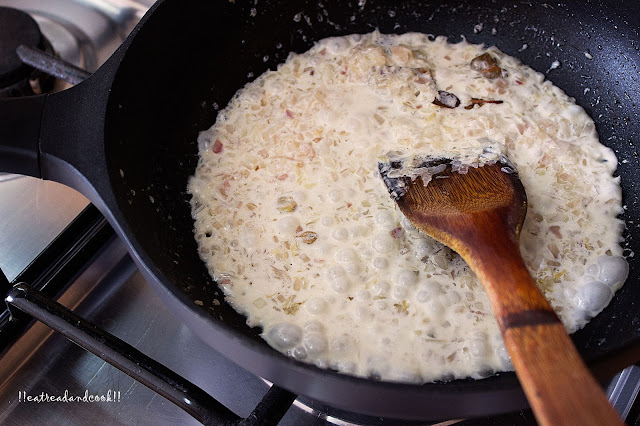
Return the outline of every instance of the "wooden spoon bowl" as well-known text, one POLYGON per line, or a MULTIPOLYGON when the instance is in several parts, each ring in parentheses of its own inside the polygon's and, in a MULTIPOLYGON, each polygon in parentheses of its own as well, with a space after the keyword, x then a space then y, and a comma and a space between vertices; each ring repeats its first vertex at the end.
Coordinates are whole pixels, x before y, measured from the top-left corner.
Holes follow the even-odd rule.
POLYGON ((389 163, 381 163, 379 168, 384 181, 403 214, 420 230, 458 252, 477 276, 487 293, 517 375, 539 423, 546 425, 599 425, 622 424, 620 419, 584 363, 559 319, 529 273, 520 254, 518 240, 527 207, 526 193, 514 167, 507 162, 499 162, 475 168, 470 166, 465 174, 453 171, 450 164, 425 185, 422 178, 390 177, 388 171, 397 167, 389 167, 389 163))

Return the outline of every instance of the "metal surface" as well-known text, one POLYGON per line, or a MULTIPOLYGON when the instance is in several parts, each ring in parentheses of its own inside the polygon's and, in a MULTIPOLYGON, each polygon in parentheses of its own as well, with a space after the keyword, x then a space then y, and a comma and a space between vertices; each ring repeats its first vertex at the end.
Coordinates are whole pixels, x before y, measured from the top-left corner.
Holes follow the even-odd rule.
MULTIPOLYGON (((0 0, 0 6, 14 7, 28 12, 38 23, 42 32, 50 41, 55 51, 65 60, 88 71, 95 71, 117 48, 149 7, 153 4, 152 0, 0 0)), ((0 174, 0 266, 9 280, 13 280, 34 258, 45 247, 87 206, 88 200, 77 192, 59 184, 16 175, 0 174)), ((66 83, 58 82, 57 89, 68 87, 66 83)))
POLYGON ((623 419, 627 419, 640 390, 640 367, 634 365, 627 368, 614 377, 607 390, 610 402, 619 413, 623 419))
POLYGON ((48 298, 25 283, 19 283, 12 288, 5 299, 12 316, 24 312, 58 332, 77 345, 99 357, 165 398, 205 425, 222 425, 253 424, 258 420, 265 424, 276 424, 292 403, 296 396, 282 389, 272 386, 258 406, 247 419, 242 419, 197 386, 115 336, 81 317, 62 305, 48 298))
POLYGON ((124 342, 83 319, 61 305, 46 298, 30 288, 27 284, 23 283, 14 286, 5 299, 13 316, 21 311, 34 317, 88 351, 101 358, 167 399, 181 408, 201 423, 208 424, 213 416, 207 412, 207 407, 213 407, 222 414, 216 417, 214 421, 227 423, 234 419, 234 414, 213 400, 199 388, 188 382, 184 382, 178 375, 124 342))
POLYGON ((31 66, 36 69, 44 72, 49 75, 59 78, 71 84, 77 84, 83 81, 92 74, 84 70, 45 52, 21 44, 16 50, 22 62, 31 66))
POLYGON ((34 258, 47 245, 64 229, 73 218, 77 216, 88 203, 87 199, 75 191, 56 183, 43 181, 33 178, 14 175, 4 175, 5 180, 0 183, 0 268, 6 273, 8 280, 13 280, 34 258))
MULTIPOLYGON (((87 424, 152 424, 156 425, 199 424, 192 417, 133 379, 122 373, 98 357, 86 352, 40 323, 36 323, 23 338, 0 358, 0 424, 38 424, 46 420, 50 424, 82 425, 87 424), (90 395, 104 396, 111 395, 112 401, 96 402, 61 402, 41 403, 23 401, 29 397, 47 396, 51 398, 64 396, 66 391, 67 397, 90 395)), ((193 334, 172 315, 150 289, 137 270, 120 242, 114 239, 109 246, 69 289, 61 299, 61 303, 133 345, 202 388, 242 417, 248 417, 269 388, 265 382, 241 369, 211 349, 193 334)), ((300 409, 291 408, 280 425, 297 425, 302 419, 309 425, 325 424, 318 413, 309 414, 300 409)))

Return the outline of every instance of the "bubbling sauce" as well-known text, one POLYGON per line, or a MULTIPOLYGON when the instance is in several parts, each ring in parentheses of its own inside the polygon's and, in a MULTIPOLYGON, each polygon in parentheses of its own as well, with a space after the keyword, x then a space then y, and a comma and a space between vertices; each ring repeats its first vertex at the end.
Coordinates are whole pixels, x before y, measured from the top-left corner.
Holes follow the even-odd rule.
POLYGON ((230 303, 253 326, 262 326, 263 336, 271 346, 299 360, 352 375, 412 383, 470 377, 481 378, 512 367, 485 292, 463 260, 451 250, 416 230, 397 208, 378 173, 378 162, 397 156, 425 155, 462 157, 483 151, 505 154, 516 167, 528 195, 528 212, 520 237, 521 252, 529 270, 570 333, 582 327, 606 306, 627 277, 628 267, 622 253, 621 188, 613 173, 618 163, 613 152, 599 143, 593 121, 573 100, 538 73, 497 49, 418 34, 386 35, 376 33, 324 39, 304 54, 291 54, 285 63, 245 86, 219 114, 215 125, 199 135, 199 164, 188 186, 200 255, 230 303))

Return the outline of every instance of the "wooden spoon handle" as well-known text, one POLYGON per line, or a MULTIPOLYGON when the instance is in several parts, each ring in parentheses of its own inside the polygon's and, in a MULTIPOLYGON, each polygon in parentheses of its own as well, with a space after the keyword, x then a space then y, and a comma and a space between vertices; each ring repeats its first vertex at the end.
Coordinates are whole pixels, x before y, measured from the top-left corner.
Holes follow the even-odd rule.
POLYGON ((420 230, 446 244, 462 256, 481 282, 486 291, 521 384, 539 423, 545 425, 621 425, 621 420, 588 370, 557 316, 529 273, 520 254, 517 238, 526 213, 526 195, 517 175, 505 172, 498 163, 470 169, 464 174, 450 170, 426 186, 421 179, 405 179, 403 183, 405 192, 397 201, 401 210, 420 230))
POLYGON ((592 376, 555 313, 527 270, 520 254, 515 234, 511 234, 496 220, 485 221, 483 229, 474 228, 465 238, 467 244, 457 247, 457 251, 462 255, 483 284, 488 294, 517 375, 539 423, 545 425, 618 425, 622 423, 617 413, 609 403, 601 387, 592 376))
POLYGON ((600 386, 591 375, 561 323, 513 327, 503 333, 505 343, 510 353, 518 378, 540 425, 618 425, 622 423, 617 413, 609 403, 600 386))

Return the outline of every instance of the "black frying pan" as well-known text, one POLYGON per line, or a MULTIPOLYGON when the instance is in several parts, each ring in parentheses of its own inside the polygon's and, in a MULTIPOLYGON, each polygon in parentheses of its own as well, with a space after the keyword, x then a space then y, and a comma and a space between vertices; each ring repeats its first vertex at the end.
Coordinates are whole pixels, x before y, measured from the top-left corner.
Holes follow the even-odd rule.
MULTIPOLYGON (((338 407, 372 415, 411 419, 437 419, 499 413, 527 405, 514 374, 499 374, 481 381, 466 380, 422 385, 391 384, 345 376, 294 361, 272 349, 259 336, 260 330, 246 326, 244 318, 227 305, 198 256, 185 186, 197 163, 196 135, 214 123, 218 109, 225 106, 233 94, 247 82, 286 59, 288 51, 305 51, 317 40, 328 36, 370 32, 376 28, 385 33, 415 31, 449 36, 455 42, 463 35, 471 42, 493 44, 543 73, 557 59, 562 65, 547 75, 577 101, 595 120, 603 142, 615 149, 622 162, 619 167, 624 193, 627 253, 638 252, 638 206, 636 134, 640 134, 639 112, 639 24, 634 1, 544 3, 451 0, 437 1, 312 0, 308 1, 194 1, 166 0, 157 3, 112 58, 87 81, 58 94, 0 102, 0 169, 52 179, 78 189, 100 208, 129 247, 144 275, 171 309, 208 344, 245 368, 292 391, 338 407), (204 301, 204 306, 194 305, 194 300, 204 301)), ((573 335, 577 347, 601 379, 640 359, 639 270, 635 257, 630 257, 631 276, 609 306, 584 329, 573 335)))

